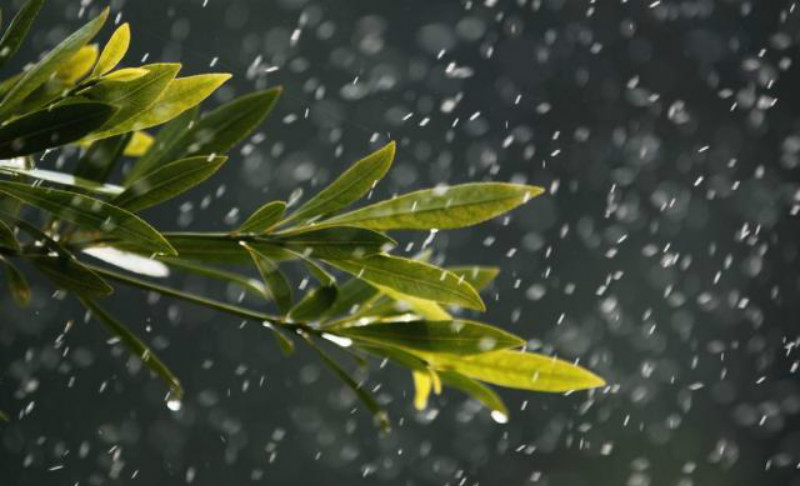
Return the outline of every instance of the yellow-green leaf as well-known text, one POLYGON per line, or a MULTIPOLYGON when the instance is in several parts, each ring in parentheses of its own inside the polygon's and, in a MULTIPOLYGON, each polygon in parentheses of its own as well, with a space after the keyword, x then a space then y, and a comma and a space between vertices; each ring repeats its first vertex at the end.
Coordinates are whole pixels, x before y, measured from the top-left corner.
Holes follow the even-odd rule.
POLYGON ((124 156, 133 157, 140 157, 146 153, 154 143, 154 138, 146 132, 140 131, 136 131, 125 148, 123 154, 124 156))
POLYGON ((477 380, 506 387, 545 392, 563 392, 595 388, 605 385, 605 381, 594 373, 574 364, 548 356, 533 353, 510 350, 500 350, 476 355, 455 357, 442 355, 431 356, 430 361, 436 369, 451 370, 477 380))
POLYGON ((440 371, 438 374, 440 378, 446 385, 460 390, 476 400, 480 401, 488 408, 493 411, 492 416, 498 423, 505 423, 508 419, 509 415, 509 411, 500 397, 494 390, 473 379, 453 371, 440 371))
POLYGON ((76 102, 65 104, 34 112, 16 119, 0 127, 0 158, 9 158, 36 153, 46 149, 63 145, 74 141, 96 130, 113 117, 117 110, 108 104, 89 102, 76 102))
POLYGON ((292 292, 291 287, 285 275, 281 272, 276 263, 262 253, 251 246, 247 245, 243 245, 245 249, 249 252, 264 282, 276 304, 282 313, 288 312, 292 307, 292 292))
POLYGON ((483 311, 486 307, 474 288, 449 271, 434 266, 426 263, 387 255, 373 255, 359 260, 329 260, 329 264, 353 275, 374 285, 386 287, 407 295, 446 304, 450 304, 483 311))
POLYGON ((286 208, 286 203, 282 201, 273 201, 264 205, 250 215, 244 223, 236 230, 240 233, 247 233, 260 234, 265 233, 277 223, 282 217, 286 208))
POLYGON ((466 355, 479 354, 501 349, 518 348, 524 345, 525 341, 514 335, 495 327, 473 321, 457 319, 448 321, 416 321, 382 322, 360 326, 348 327, 335 332, 339 335, 379 345, 381 344, 418 352, 425 356, 429 353, 439 354, 466 355))
POLYGON ((423 410, 427 407, 428 401, 432 386, 431 378, 429 373, 422 371, 412 370, 412 377, 415 390, 414 405, 417 410, 423 410))
POLYGON ((218 171, 228 158, 224 156, 197 156, 180 160, 170 163, 138 180, 111 202, 117 206, 132 212, 137 212, 165 201, 171 199, 196 186, 218 171))
POLYGON ((459 228, 476 224, 491 219, 512 209, 543 193, 543 189, 539 187, 504 183, 472 183, 448 187, 441 187, 413 192, 390 200, 384 201, 316 223, 308 228, 342 225, 358 226, 377 230, 414 229, 418 230, 459 228))
POLYGON ((62 219, 73 223, 84 228, 97 231, 104 235, 117 238, 135 246, 141 250, 157 253, 176 254, 172 247, 162 235, 146 222, 129 212, 97 199, 72 192, 5 181, 0 181, 0 192, 18 199, 25 203, 51 213, 62 219))
POLYGON ((178 398, 183 394, 183 390, 179 381, 175 375, 158 357, 149 347, 123 324, 97 305, 94 301, 87 299, 81 299, 81 302, 95 319, 99 321, 107 327, 133 355, 140 359, 145 365, 165 382, 170 388, 172 395, 178 398))
POLYGON ((393 141, 387 145, 355 163, 328 186, 305 203, 286 219, 286 222, 301 219, 308 219, 333 213, 357 201, 367 194, 385 174, 391 166, 395 153, 395 145, 393 141))
POLYGON ((95 64, 98 56, 98 47, 94 44, 81 47, 69 60, 59 67, 54 76, 63 86, 71 86, 86 76, 95 64))
POLYGON ((477 290, 480 291, 487 287, 497 276, 500 270, 496 267, 482 266, 451 266, 446 269, 463 279, 477 290))
POLYGON ((31 292, 27 280, 20 270, 8 260, 0 256, 0 263, 4 264, 7 275, 7 282, 13 298, 17 305, 22 307, 27 306, 31 298, 31 292))
POLYGON ((102 183, 74 176, 71 174, 41 169, 16 169, 0 167, 0 172, 7 172, 16 175, 60 185, 67 186, 71 188, 106 196, 115 196, 121 194, 125 188, 111 184, 102 183))
POLYGON ((149 70, 145 68, 139 68, 133 67, 131 68, 125 68, 113 71, 102 78, 105 81, 128 82, 133 81, 149 74, 149 70))
POLYGON ((8 92, 0 105, 0 119, 4 118, 31 93, 48 80, 58 69, 63 63, 67 61, 94 37, 107 19, 109 9, 105 8, 99 15, 68 37, 24 73, 18 82, 8 92))
POLYGON ((92 77, 102 76, 116 67, 123 58, 129 48, 130 40, 130 28, 128 23, 124 23, 116 29, 105 46, 92 72, 92 77))

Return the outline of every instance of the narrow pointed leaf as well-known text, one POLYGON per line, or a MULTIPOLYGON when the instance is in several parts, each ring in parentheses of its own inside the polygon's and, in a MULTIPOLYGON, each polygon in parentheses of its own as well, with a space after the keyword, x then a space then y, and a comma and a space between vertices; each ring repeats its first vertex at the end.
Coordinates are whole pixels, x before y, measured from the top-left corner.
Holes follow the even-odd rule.
POLYGON ((264 285, 260 282, 247 276, 206 265, 200 264, 195 262, 184 260, 180 258, 169 257, 162 260, 169 266, 177 268, 206 277, 232 283, 254 295, 265 299, 271 297, 264 285))
POLYGON ((123 152, 123 156, 134 157, 142 157, 150 148, 154 142, 154 138, 146 132, 142 131, 135 131, 133 134, 129 142, 126 146, 123 152))
POLYGON ((243 224, 236 230, 241 233, 246 233, 261 234, 265 233, 277 223, 282 218, 286 208, 286 203, 283 201, 273 201, 264 205, 251 214, 243 224))
POLYGON ((121 194, 125 188, 111 184, 106 184, 77 177, 67 173, 52 171, 41 169, 13 169, 0 167, 0 172, 4 172, 29 178, 69 187, 79 191, 84 191, 100 195, 109 196, 115 196, 121 194))
POLYGON ((133 214, 103 201, 80 194, 56 189, 31 186, 24 184, 0 181, 0 192, 16 198, 25 203, 51 213, 62 219, 87 229, 94 230, 111 237, 116 237, 133 245, 144 251, 150 251, 155 253, 176 254, 174 250, 163 236, 146 222, 133 214))
POLYGON ((415 390, 414 405, 417 410, 424 410, 427 406, 430 393, 432 388, 432 384, 430 374, 422 371, 412 370, 412 377, 415 390))
POLYGON ((114 334, 129 351, 138 358, 152 371, 158 376, 169 386, 172 393, 178 397, 182 396, 183 392, 180 382, 173 372, 168 368, 148 346, 123 324, 114 318, 90 299, 81 299, 81 302, 91 314, 91 316, 106 326, 112 334, 114 334))
POLYGON ((89 102, 76 102, 34 112, 19 118, 5 125, 0 128, 0 158, 9 158, 36 153, 46 149, 63 145, 79 139, 97 129, 109 120, 115 114, 116 109, 108 104, 89 102))
POLYGON ((64 290, 85 297, 95 299, 106 297, 113 293, 113 288, 104 281, 95 273, 73 258, 65 255, 51 256, 40 255, 27 257, 36 267, 39 271, 52 281, 55 285, 64 290))
POLYGON ((422 262, 386 255, 373 255, 359 260, 329 260, 329 264, 353 275, 374 285, 386 287, 407 295, 446 304, 450 304, 483 311, 485 307, 478 293, 468 284, 452 273, 440 268, 422 262))
POLYGON ((324 351, 319 347, 309 338, 306 339, 309 345, 314 349, 331 371, 351 389, 378 421, 382 430, 389 431, 390 425, 388 416, 372 395, 366 391, 354 381, 346 371, 324 351))
POLYGON ((319 317, 323 320, 339 316, 345 316, 352 313, 362 306, 369 302, 379 295, 378 290, 373 286, 357 278, 352 278, 339 287, 339 291, 336 299, 330 308, 329 308, 319 317))
POLYGON ((338 335, 360 340, 426 353, 444 353, 458 355, 466 355, 483 353, 495 350, 520 347, 526 344, 524 340, 498 328, 477 322, 465 320, 452 320, 450 321, 432 321, 386 322, 350 327, 337 331, 338 335))
POLYGON ((63 63, 67 61, 94 37, 107 19, 109 9, 105 8, 100 14, 64 40, 27 71, 23 75, 8 92, 0 105, 0 119, 4 118, 32 92, 47 81, 58 69, 63 63))
POLYGON ((329 185, 295 211, 286 221, 308 219, 319 216, 333 213, 359 200, 368 193, 385 174, 391 166, 395 153, 395 144, 393 142, 358 161, 329 185))
POLYGON ((310 291, 290 310, 287 317, 292 321, 299 322, 315 321, 319 319, 320 314, 329 308, 335 300, 338 292, 336 286, 323 286, 310 291))
POLYGON ((117 206, 132 212, 137 212, 173 198, 196 186, 218 171, 228 158, 224 156, 199 156, 184 159, 170 163, 138 180, 111 202, 117 206))
POLYGON ((174 79, 153 105, 143 112, 139 114, 131 121, 132 129, 141 130, 166 123, 187 110, 199 104, 209 96, 231 77, 231 74, 215 73, 204 74, 174 79))
POLYGON ((509 415, 509 411, 500 397, 495 391, 479 382, 468 377, 452 371, 439 371, 438 374, 444 384, 457 389, 465 393, 474 399, 484 404, 487 408, 500 414, 505 420, 509 415))
POLYGON ((284 356, 290 356, 294 352, 295 346, 293 341, 282 331, 277 327, 265 321, 264 326, 271 330, 276 342, 284 356))
POLYGON ((176 63, 163 63, 141 66, 149 72, 143 76, 130 81, 122 81, 105 78, 81 93, 85 98, 113 105, 119 107, 119 111, 101 127, 101 129, 84 138, 84 140, 93 140, 106 138, 142 128, 136 124, 136 117, 145 112, 154 104, 175 78, 181 66, 176 63))
POLYGON ((124 134, 119 136, 93 142, 79 160, 74 176, 102 183, 107 181, 117 162, 131 139, 132 134, 124 134))
POLYGON ((177 144, 180 139, 182 134, 186 132, 194 121, 197 115, 198 107, 187 110, 162 126, 149 149, 133 166, 130 171, 126 174, 124 181, 124 185, 128 186, 138 178, 167 163, 181 158, 181 156, 174 157, 170 157, 171 148, 177 144))
POLYGON ((0 68, 4 65, 6 61, 13 57, 17 53, 40 10, 44 0, 27 0, 14 17, 0 40, 0 68))
POLYGON ((325 227, 335 225, 346 225, 363 227, 378 230, 413 229, 419 230, 460 228, 476 224, 491 219, 516 207, 543 193, 543 189, 539 187, 504 183, 470 183, 456 186, 421 190, 378 203, 322 221, 311 227, 325 227))
POLYGON ((92 72, 92 77, 102 76, 116 67, 123 58, 129 48, 130 40, 130 28, 128 23, 124 23, 116 29, 106 44, 92 72))
POLYGON ((72 86, 87 75, 93 67, 98 57, 98 47, 94 44, 90 44, 82 47, 66 62, 61 65, 55 73, 52 81, 57 81, 57 85, 62 89, 65 87, 72 86))
POLYGON ((477 290, 480 291, 487 287, 497 276, 499 273, 499 268, 495 267, 481 266, 454 266, 445 268, 471 285, 477 290))
POLYGON ((477 380, 506 387, 545 392, 563 392, 595 388, 605 385, 604 380, 588 370, 574 364, 548 356, 532 353, 509 350, 503 350, 469 356, 463 356, 456 358, 440 355, 431 358, 435 367, 439 369, 452 370, 477 380))
POLYGON ((16 238, 12 229, 2 221, 0 221, 0 247, 16 252, 20 251, 20 247, 19 243, 16 238))
POLYGON ((7 276, 7 282, 13 298, 17 305, 21 307, 27 306, 29 304, 31 297, 31 291, 27 280, 20 270, 16 266, 6 259, 0 256, 0 262, 4 265, 7 276))
POLYGON ((340 227, 334 227, 292 235, 286 235, 266 236, 263 241, 282 246, 294 252, 300 253, 307 257, 311 257, 319 259, 345 259, 360 258, 379 253, 395 245, 395 241, 384 234, 362 228, 340 227))
POLYGON ((282 313, 287 313, 292 307, 292 290, 287 278, 273 261, 251 246, 244 246, 250 254, 264 282, 278 307, 282 313))

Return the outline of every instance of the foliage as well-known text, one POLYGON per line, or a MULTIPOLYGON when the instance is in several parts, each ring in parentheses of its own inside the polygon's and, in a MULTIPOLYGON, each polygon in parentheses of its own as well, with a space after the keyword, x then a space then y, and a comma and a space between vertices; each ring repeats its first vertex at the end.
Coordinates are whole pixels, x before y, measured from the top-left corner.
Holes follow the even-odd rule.
MULTIPOLYGON (((505 418, 508 412, 498 395, 483 383, 535 391, 562 392, 603 386, 603 380, 575 364, 524 351, 526 341, 501 329, 452 314, 486 309, 480 293, 499 273, 494 267, 469 266, 442 268, 428 262, 425 253, 414 260, 389 254, 394 244, 386 230, 435 230, 466 227, 494 218, 543 193, 540 187, 491 182, 437 187, 350 209, 370 192, 390 168, 396 152, 394 142, 361 159, 320 192, 295 209, 283 201, 271 201, 256 209, 239 228, 229 232, 163 232, 151 226, 139 212, 175 197, 210 178, 228 159, 223 154, 241 141, 265 119, 280 95, 280 87, 245 95, 201 116, 196 107, 231 76, 219 73, 179 77, 180 64, 155 64, 118 68, 131 41, 128 24, 119 26, 102 49, 88 43, 99 33, 109 13, 105 10, 35 63, 0 83, 0 260, 13 300, 24 307, 32 297, 26 278, 13 261, 27 261, 59 289, 75 296, 95 318, 167 384, 172 401, 183 394, 179 380, 140 338, 100 306, 100 301, 113 293, 113 283, 137 287, 261 323, 266 331, 274 334, 283 353, 292 354, 296 337, 310 345, 334 374, 343 380, 385 426, 389 419, 374 398, 322 346, 383 358, 410 369, 417 392, 414 406, 424 408, 431 390, 438 394, 444 385, 463 391, 505 418), (275 309, 271 314, 177 290, 144 277, 165 277, 173 269, 234 283, 275 309), (69 144, 84 148, 73 173, 38 169, 33 156, 69 144), (288 264, 301 264, 317 283, 300 296, 282 268, 288 264), (49 217, 41 228, 21 217, 21 206, 31 206, 49 217), (114 168, 128 158, 128 169, 119 183, 108 182, 114 168), (243 265, 260 274, 261 282, 255 283, 243 265), (87 262, 85 254, 104 261, 103 265, 87 262), (143 130, 161 125, 154 137, 143 130)), ((0 41, 0 62, 4 63, 17 51, 43 2, 29 0, 11 22, 0 41)))

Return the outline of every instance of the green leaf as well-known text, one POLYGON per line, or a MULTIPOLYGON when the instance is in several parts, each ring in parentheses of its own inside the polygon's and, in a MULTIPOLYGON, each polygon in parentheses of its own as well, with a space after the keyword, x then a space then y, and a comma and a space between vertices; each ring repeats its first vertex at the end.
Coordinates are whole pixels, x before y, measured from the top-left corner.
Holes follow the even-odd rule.
POLYGON ((132 137, 133 133, 128 133, 119 136, 93 142, 79 160, 73 175, 78 177, 98 182, 106 182, 108 178, 132 137))
POLYGON ((455 186, 429 189, 413 192, 390 200, 384 201, 316 223, 308 228, 315 228, 342 225, 356 226, 378 230, 411 229, 419 230, 460 228, 476 224, 491 219, 516 207, 543 193, 544 189, 538 187, 504 183, 471 183, 455 186))
POLYGON ((382 344, 423 353, 444 353, 456 355, 467 355, 483 353, 500 349, 515 348, 523 346, 526 342, 520 338, 493 326, 466 320, 452 320, 448 321, 415 321, 383 322, 345 328, 335 332, 339 335, 376 344, 382 344))
POLYGON ((117 206, 132 212, 137 212, 173 198, 196 186, 214 174, 228 159, 224 156, 197 156, 176 161, 166 165, 138 180, 111 202, 117 206))
POLYGON ((295 346, 293 341, 287 336, 276 326, 268 322, 264 322, 264 327, 270 329, 280 349, 284 356, 290 356, 294 351, 295 346))
POLYGON ((256 296, 266 299, 270 297, 264 286, 259 282, 244 275, 197 263, 179 258, 168 257, 161 260, 170 266, 184 270, 203 276, 235 284, 243 289, 256 296))
POLYGON ((130 41, 130 28, 128 23, 124 23, 116 29, 103 49, 91 75, 93 77, 102 76, 116 67, 125 55, 129 47, 130 41))
POLYGON ((0 163, 0 172, 7 172, 11 174, 39 180, 70 187, 78 190, 106 196, 115 196, 121 194, 125 188, 111 184, 105 184, 76 177, 70 174, 59 172, 40 169, 17 169, 4 167, 0 163))
POLYGON ((315 261, 300 254, 297 254, 311 276, 317 280, 322 286, 332 286, 336 284, 336 278, 315 261))
POLYGON ((128 183, 149 172, 166 161, 174 160, 191 155, 200 155, 224 153, 246 136, 259 125, 271 110, 280 95, 280 87, 242 96, 220 107, 204 116, 187 130, 179 134, 174 140, 151 157, 147 157, 136 164, 126 180, 128 183))
POLYGON ((317 321, 320 315, 332 305, 336 298, 338 291, 335 286, 322 286, 308 292, 303 299, 290 310, 287 316, 289 320, 296 322, 317 321))
POLYGON ((0 247, 16 252, 20 252, 20 247, 19 243, 16 238, 12 229, 2 221, 0 221, 0 247))
POLYGON ((424 410, 427 406, 430 393, 432 386, 431 374, 423 371, 412 370, 412 375, 415 391, 414 405, 417 410, 424 410))
POLYGON ((129 81, 116 80, 105 78, 80 93, 85 98, 113 105, 119 107, 119 111, 97 131, 84 138, 85 141, 106 138, 146 127, 137 125, 136 120, 139 115, 146 112, 158 99, 174 79, 182 65, 175 63, 163 63, 141 66, 149 72, 145 75, 129 81))
POLYGON ((32 67, 24 73, 18 82, 8 92, 0 105, 0 119, 6 118, 18 104, 22 102, 27 96, 44 83, 54 74, 63 63, 69 60, 86 44, 95 36, 107 19, 109 9, 105 8, 99 15, 68 37, 46 55, 32 67))
POLYGON ((4 421, 6 422, 10 421, 10 419, 8 415, 4 412, 1 409, 0 412, 0 421, 4 421))
POLYGON ((128 186, 141 176, 171 161, 181 158, 180 156, 174 157, 170 157, 171 150, 178 142, 182 136, 194 122, 198 111, 198 107, 194 107, 182 113, 162 126, 151 146, 144 155, 139 158, 125 177, 124 181, 124 185, 128 186))
POLYGON ((393 142, 380 149, 355 163, 328 186, 296 210, 286 221, 301 219, 309 219, 319 216, 333 213, 359 200, 370 191, 385 174, 391 166, 395 153, 395 144, 393 142))
POLYGON ((16 198, 23 202, 53 214, 64 220, 85 228, 98 231, 105 235, 126 241, 142 250, 157 253, 176 254, 174 249, 160 233, 147 223, 133 214, 110 204, 94 198, 72 192, 5 181, 0 181, 0 192, 16 198))
POLYGON ((181 385, 178 379, 174 374, 143 341, 134 334, 123 324, 110 315, 91 300, 85 299, 80 299, 81 302, 95 319, 99 321, 109 329, 131 353, 141 360, 146 366, 163 380, 170 388, 172 394, 178 397, 182 396, 183 392, 181 385))
POLYGON ((366 391, 352 379, 346 371, 335 361, 309 338, 307 336, 306 340, 309 344, 317 353, 332 372, 351 389, 378 421, 382 430, 387 431, 391 428, 388 416, 371 394, 366 391))
POLYGON ((209 96, 231 77, 231 74, 215 73, 204 74, 174 79, 153 105, 143 112, 137 115, 132 121, 132 129, 140 130, 159 125, 171 120, 187 110, 199 104, 209 96))
POLYGON ((282 313, 287 313, 292 307, 292 290, 287 278, 273 261, 262 253, 251 246, 247 245, 243 245, 245 249, 249 252, 261 276, 264 283, 269 290, 276 304, 282 313))
POLYGON ((31 291, 27 280, 20 270, 8 260, 0 256, 0 263, 4 264, 6 269, 8 285, 12 296, 17 305, 21 307, 27 306, 29 304, 31 297, 31 291))
POLYGON ((273 201, 264 205, 250 215, 244 223, 236 230, 240 233, 262 234, 267 232, 271 228, 282 218, 286 208, 286 203, 282 201, 273 201))
POLYGON ((12 20, 0 41, 0 68, 4 65, 6 61, 13 57, 17 53, 40 10, 44 0, 28 0, 20 9, 12 20))
POLYGON ((443 355, 433 355, 430 359, 435 368, 454 371, 477 380, 506 387, 544 392, 563 392, 595 388, 605 385, 605 381, 590 371, 565 361, 539 354, 508 350, 502 350, 470 356, 463 356, 456 358, 443 355))
POLYGON ((263 241, 278 245, 305 256, 320 259, 345 259, 360 258, 379 253, 395 245, 395 241, 384 234, 362 228, 342 227, 334 227, 292 235, 264 236, 263 241))
POLYGON ((66 62, 59 67, 52 79, 45 84, 55 81, 55 87, 57 91, 61 91, 66 87, 72 86, 85 77, 93 67, 98 57, 98 47, 94 44, 90 44, 82 47, 66 62))
POLYGON ((86 267, 73 257, 65 255, 51 256, 37 255, 27 257, 36 267, 43 274, 53 282, 58 287, 81 296, 93 299, 107 297, 113 293, 113 289, 95 273, 86 267))
MULTIPOLYGON (((169 233, 164 235, 170 244, 183 260, 197 261, 206 264, 210 263, 231 264, 249 264, 253 262, 249 253, 235 236, 225 233, 218 234, 212 233, 207 234, 201 233, 169 233)), ((267 243, 247 240, 246 243, 271 259, 276 261, 291 260, 297 258, 281 247, 267 243)), ((121 250, 136 252, 142 250, 134 245, 120 241, 108 242, 121 250)))
POLYGON ((446 269, 461 278, 472 286, 477 290, 480 291, 487 287, 497 276, 500 270, 496 267, 480 266, 453 266, 446 269))
POLYGON ((0 127, 0 158, 9 158, 32 154, 50 148, 70 143, 83 137, 101 126, 114 115, 117 110, 108 104, 89 102, 78 102, 65 104, 48 109, 40 110, 16 119, 0 127))
POLYGON ((329 264, 353 275, 374 285, 386 287, 409 296, 484 311, 485 307, 478 293, 468 284, 452 273, 448 271, 423 262, 386 255, 373 255, 359 260, 328 260, 329 264))
POLYGON ((504 423, 509 416, 509 411, 500 397, 495 391, 479 382, 456 372, 450 371, 438 371, 439 378, 447 385, 460 390, 476 400, 483 403, 489 409, 497 413, 492 415, 496 421, 504 423))
POLYGON ((352 278, 339 287, 339 291, 336 299, 332 305, 319 317, 323 320, 333 317, 341 316, 351 314, 356 311, 362 306, 370 302, 379 295, 379 291, 373 286, 357 278, 352 278))

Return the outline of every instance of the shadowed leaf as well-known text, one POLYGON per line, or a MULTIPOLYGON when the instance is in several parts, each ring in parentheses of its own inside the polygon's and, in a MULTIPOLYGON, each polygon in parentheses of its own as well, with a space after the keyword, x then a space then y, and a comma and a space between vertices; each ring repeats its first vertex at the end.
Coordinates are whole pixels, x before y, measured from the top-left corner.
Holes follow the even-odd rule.
POLYGON ((0 40, 0 68, 4 65, 6 61, 13 57, 17 53, 39 12, 39 11, 45 0, 27 0, 14 17, 0 40))

